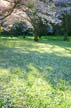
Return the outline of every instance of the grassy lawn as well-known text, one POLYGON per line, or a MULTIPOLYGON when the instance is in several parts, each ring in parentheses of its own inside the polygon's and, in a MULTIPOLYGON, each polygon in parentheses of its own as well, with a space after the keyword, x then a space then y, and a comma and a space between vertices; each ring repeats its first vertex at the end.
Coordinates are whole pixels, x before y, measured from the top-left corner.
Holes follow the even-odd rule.
POLYGON ((0 42, 0 108, 71 108, 71 42, 54 41, 50 41, 44 40, 46 41, 35 42, 31 40, 27 40, 11 39, 1 39, 0 42))

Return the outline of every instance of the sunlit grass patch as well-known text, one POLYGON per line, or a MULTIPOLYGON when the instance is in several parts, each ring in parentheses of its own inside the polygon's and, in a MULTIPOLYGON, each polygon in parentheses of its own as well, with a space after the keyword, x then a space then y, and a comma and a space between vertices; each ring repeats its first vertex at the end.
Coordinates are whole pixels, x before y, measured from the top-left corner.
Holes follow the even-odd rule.
POLYGON ((42 41, 37 43, 37 42, 30 41, 24 40, 2 40, 4 39, 0 40, 0 108, 70 108, 71 106, 71 43, 69 42, 62 42, 58 41, 58 42, 53 41, 49 42, 49 41, 42 42, 42 41))

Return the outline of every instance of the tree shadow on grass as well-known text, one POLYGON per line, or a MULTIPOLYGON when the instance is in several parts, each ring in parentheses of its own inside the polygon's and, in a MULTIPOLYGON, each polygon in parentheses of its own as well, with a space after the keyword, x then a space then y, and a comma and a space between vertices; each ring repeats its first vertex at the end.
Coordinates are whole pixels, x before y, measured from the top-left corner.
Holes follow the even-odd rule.
POLYGON ((69 54, 71 54, 71 42, 61 41, 41 41, 38 43, 46 44, 47 45, 48 44, 52 46, 51 50, 56 47, 59 47, 65 49, 67 51, 68 51, 69 54))
MULTIPOLYGON (((59 107, 61 107, 64 105, 64 102, 68 102, 65 97, 65 92, 69 97, 70 92, 68 92, 68 90, 71 91, 71 56, 69 55, 66 55, 64 51, 62 55, 61 52, 61 51, 56 52, 57 46, 54 45, 56 44, 51 45, 49 42, 49 44, 45 44, 43 45, 39 43, 32 44, 31 41, 28 43, 21 41, 21 43, 19 43, 19 41, 11 41, 9 42, 1 43, 0 48, 0 103, 1 101, 0 107, 2 107, 2 103, 5 107, 5 105, 9 105, 7 106, 10 107, 9 104, 15 108, 22 108, 23 105, 25 108, 29 107, 29 106, 34 108, 33 105, 40 108, 42 107, 45 108, 50 107, 47 105, 51 105, 51 108, 53 104, 55 101, 54 107, 57 108, 56 103, 56 99, 60 99, 60 103, 58 103, 59 107), (49 46, 49 50, 48 48, 49 46), (56 49, 54 48, 56 47, 56 49), (62 106, 60 106, 61 104, 62 106), (7 101, 4 101, 5 100, 7 101), (22 106, 19 106, 20 105, 22 106), (44 106, 45 105, 47 106, 44 106)), ((67 54, 71 53, 69 52, 67 52, 67 54)), ((67 50, 66 48, 65 50, 67 50)))
MULTIPOLYGON (((42 76, 44 80, 45 80, 51 84, 52 86, 56 88, 57 87, 59 88, 60 83, 63 84, 65 84, 62 81, 66 82, 66 84, 67 86, 71 84, 71 58, 66 56, 64 57, 60 55, 59 55, 56 53, 41 53, 37 51, 30 51, 25 49, 25 48, 22 50, 18 48, 11 48, 4 46, 0 46, 0 68, 3 69, 9 69, 12 76, 13 73, 13 75, 17 75, 19 79, 23 79, 28 80, 27 78, 29 74, 29 73, 33 72, 31 73, 35 75, 35 77, 38 77, 42 76), (36 74, 37 73, 41 74, 40 75, 40 76, 36 74)), ((65 85, 64 86, 63 90, 64 88, 65 90, 65 85)), ((5 77, 4 75, 3 77, 5 77)))
POLYGON ((64 48, 65 47, 70 47, 71 49, 71 42, 63 41, 47 41, 49 40, 45 41, 41 40, 38 42, 44 44, 56 45, 64 48))

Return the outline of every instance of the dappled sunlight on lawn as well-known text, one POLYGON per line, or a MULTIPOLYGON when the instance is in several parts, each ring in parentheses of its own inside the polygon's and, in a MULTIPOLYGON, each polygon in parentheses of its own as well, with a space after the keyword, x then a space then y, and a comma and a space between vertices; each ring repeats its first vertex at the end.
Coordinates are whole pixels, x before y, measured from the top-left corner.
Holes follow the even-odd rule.
POLYGON ((7 41, 0 40, 0 107, 3 108, 45 108, 70 108, 71 104, 71 43, 63 43, 63 45, 62 46, 62 42, 57 43, 53 42, 52 43, 47 41, 47 43, 29 41, 25 40, 5 40, 7 41))
POLYGON ((47 101, 48 95, 51 95, 51 93, 53 90, 51 86, 45 81, 39 72, 34 66, 30 65, 32 67, 28 67, 31 69, 29 73, 28 74, 26 73, 19 76, 19 74, 18 73, 14 73, 15 71, 20 72, 21 75, 21 69, 20 71, 17 67, 17 69, 13 71, 13 75, 10 69, 9 73, 5 70, 1 70, 0 72, 4 72, 2 74, 0 73, 1 74, 0 79, 1 81, 0 86, 1 90, 0 88, 0 94, 2 95, 0 95, 4 101, 2 102, 5 102, 1 104, 8 104, 8 106, 16 107, 21 108, 19 107, 25 106, 26 108, 32 105, 33 107, 36 106, 38 107, 40 105, 41 101, 43 101, 42 105, 45 104, 50 103, 51 97, 49 101, 48 99, 47 101))

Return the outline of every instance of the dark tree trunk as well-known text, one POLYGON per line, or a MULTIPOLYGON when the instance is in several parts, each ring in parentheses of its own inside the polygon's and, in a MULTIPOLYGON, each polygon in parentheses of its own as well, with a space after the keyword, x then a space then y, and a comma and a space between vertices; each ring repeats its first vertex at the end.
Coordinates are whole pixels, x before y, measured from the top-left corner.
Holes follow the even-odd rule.
POLYGON ((65 32, 64 37, 64 41, 67 41, 68 39, 68 34, 69 33, 65 32))
POLYGON ((42 36, 40 34, 39 38, 40 40, 42 36))
POLYGON ((25 39, 26 37, 24 34, 23 38, 25 39))
POLYGON ((64 41, 67 41, 68 39, 68 15, 66 11, 65 18, 65 24, 64 37, 64 41))
POLYGON ((38 41, 39 40, 39 36, 34 36, 34 41, 38 41))

